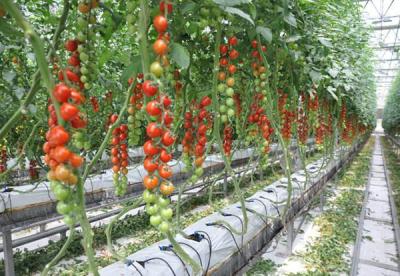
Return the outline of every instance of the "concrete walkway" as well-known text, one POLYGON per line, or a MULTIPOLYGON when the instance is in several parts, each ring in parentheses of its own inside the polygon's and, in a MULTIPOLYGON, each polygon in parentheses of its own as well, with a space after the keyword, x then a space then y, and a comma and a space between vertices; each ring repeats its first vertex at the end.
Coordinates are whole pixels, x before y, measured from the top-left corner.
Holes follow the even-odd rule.
POLYGON ((360 217, 358 234, 356 244, 354 248, 352 264, 352 271, 351 275, 374 275, 396 276, 400 275, 400 265, 398 245, 398 224, 393 219, 395 208, 392 201, 391 188, 387 180, 380 136, 376 134, 376 138, 373 155, 368 184, 362 212, 360 217))

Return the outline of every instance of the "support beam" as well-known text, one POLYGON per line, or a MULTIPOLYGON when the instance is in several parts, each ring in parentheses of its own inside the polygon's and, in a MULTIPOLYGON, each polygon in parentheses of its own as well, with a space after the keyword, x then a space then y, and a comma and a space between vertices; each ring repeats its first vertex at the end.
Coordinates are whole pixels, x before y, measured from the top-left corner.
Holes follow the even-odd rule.
POLYGON ((3 228, 2 238, 3 240, 4 258, 5 272, 5 276, 15 276, 13 253, 12 238, 11 229, 7 228, 3 228))
POLYGON ((375 26, 371 29, 375 31, 387 30, 391 30, 398 29, 400 25, 399 24, 395 24, 395 25, 378 26, 375 26))

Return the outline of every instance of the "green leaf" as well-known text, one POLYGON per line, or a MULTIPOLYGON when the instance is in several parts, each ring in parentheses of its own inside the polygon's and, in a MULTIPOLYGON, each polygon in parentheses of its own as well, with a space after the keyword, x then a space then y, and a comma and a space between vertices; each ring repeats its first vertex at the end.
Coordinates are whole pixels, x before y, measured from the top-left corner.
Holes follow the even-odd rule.
POLYGON ((254 4, 250 3, 249 6, 249 11, 251 16, 253 20, 255 20, 257 16, 257 10, 254 4))
POLYGON ((229 12, 227 13, 235 14, 245 19, 251 23, 253 25, 254 25, 254 21, 251 19, 250 15, 237 8, 230 7, 226 7, 225 9, 224 7, 224 11, 229 12))
POLYGON ((270 29, 266 27, 258 26, 257 25, 256 32, 258 33, 264 37, 264 38, 267 42, 271 42, 272 40, 272 33, 270 29))
POLYGON ((5 20, 4 19, 0 19, 0 32, 7 36, 14 36, 23 37, 24 35, 24 34, 16 29, 10 24, 5 20))
POLYGON ((246 4, 252 2, 249 0, 213 0, 214 3, 224 6, 234 6, 242 4, 246 4))
POLYGON ((333 46, 331 42, 326 38, 322 37, 319 37, 318 39, 321 44, 329 48, 332 48, 333 46))
POLYGON ((171 55, 172 60, 174 60, 182 69, 186 69, 189 67, 190 63, 190 54, 188 50, 185 47, 178 43, 173 43, 171 47, 172 48, 171 55))
POLYGON ((16 73, 13 71, 8 71, 4 73, 3 74, 3 79, 7 81, 8 83, 12 84, 13 80, 16 76, 16 73))
POLYGON ((194 11, 197 6, 197 4, 191 1, 188 1, 182 6, 181 10, 180 8, 182 14, 190 13, 190 12, 194 11))
POLYGON ((318 82, 322 79, 322 77, 321 73, 318 72, 314 70, 311 70, 309 73, 310 76, 313 82, 317 83, 318 82))
POLYGON ((338 98, 336 94, 335 95, 336 88, 332 87, 333 86, 329 86, 328 85, 327 90, 337 102, 338 100, 338 98))
POLYGON ((284 21, 290 25, 294 27, 297 27, 297 22, 295 16, 291 13, 288 14, 284 16, 284 21))
POLYGON ((301 37, 300 35, 294 35, 287 37, 285 40, 285 42, 289 43, 294 42, 302 38, 301 37))
POLYGON ((121 79, 122 84, 127 84, 129 78, 133 77, 135 75, 142 70, 142 67, 141 60, 140 56, 134 56, 132 60, 133 60, 131 64, 124 70, 122 74, 121 79))

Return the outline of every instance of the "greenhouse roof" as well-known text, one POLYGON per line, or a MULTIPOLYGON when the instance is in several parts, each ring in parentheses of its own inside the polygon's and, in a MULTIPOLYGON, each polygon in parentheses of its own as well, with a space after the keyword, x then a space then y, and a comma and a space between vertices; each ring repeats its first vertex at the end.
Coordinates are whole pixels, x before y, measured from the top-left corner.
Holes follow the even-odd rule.
POLYGON ((370 26, 373 33, 371 37, 371 46, 375 50, 376 72, 375 72, 377 87, 378 108, 383 108, 386 97, 396 73, 400 68, 400 57, 399 53, 400 45, 400 0, 362 0, 364 1, 359 1, 363 8, 363 17, 370 26))

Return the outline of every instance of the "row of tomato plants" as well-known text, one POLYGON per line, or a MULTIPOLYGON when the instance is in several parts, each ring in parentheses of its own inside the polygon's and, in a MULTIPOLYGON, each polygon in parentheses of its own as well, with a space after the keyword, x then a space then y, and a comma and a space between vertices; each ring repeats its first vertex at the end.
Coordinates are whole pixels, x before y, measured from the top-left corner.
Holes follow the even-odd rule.
MULTIPOLYGON (((95 118, 100 108, 98 99, 91 95, 96 78, 97 17, 100 13, 98 1, 79 0, 75 25, 64 45, 68 54, 65 67, 53 64, 52 71, 59 82, 54 85, 53 77, 46 62, 42 42, 13 2, 7 0, 2 4, 5 11, 1 16, 13 16, 32 43, 43 83, 48 91, 48 126, 43 147, 44 163, 50 168, 47 176, 57 200, 57 211, 64 216, 64 222, 72 228, 79 221, 83 232, 83 246, 88 257, 89 268, 94 275, 98 275, 92 246, 93 236, 85 211, 85 199, 84 182, 105 149, 110 152, 116 193, 119 197, 125 194, 128 184, 128 147, 138 144, 144 139, 143 150, 146 156, 143 165, 148 174, 143 178, 144 189, 143 198, 151 224, 168 238, 181 258, 192 266, 196 274, 200 271, 198 264, 188 256, 175 240, 174 235, 180 228, 172 223, 173 212, 169 198, 175 188, 171 180, 173 172, 171 167, 172 155, 178 144, 182 144, 182 159, 192 176, 188 182, 179 189, 179 199, 176 211, 179 222, 181 194, 186 185, 195 183, 203 173, 202 165, 215 142, 225 163, 225 172, 233 176, 231 158, 235 148, 251 146, 260 149, 260 166, 265 167, 271 141, 278 141, 283 150, 289 195, 283 218, 291 201, 291 155, 289 148, 293 138, 304 151, 307 138, 314 136, 317 144, 331 153, 338 139, 350 144, 359 136, 367 132, 372 126, 369 113, 373 106, 366 106, 367 110, 361 109, 349 95, 356 90, 339 87, 332 93, 332 86, 326 86, 328 77, 318 77, 305 69, 318 67, 318 58, 327 57, 333 52, 327 41, 310 51, 307 42, 298 39, 306 34, 315 19, 310 14, 304 15, 307 5, 286 5, 283 20, 271 23, 271 28, 264 27, 261 18, 266 9, 265 3, 257 2, 248 6, 246 1, 206 1, 204 5, 196 3, 203 17, 208 20, 202 36, 212 41, 207 48, 212 50, 211 86, 201 93, 195 90, 194 81, 204 81, 201 71, 209 67, 202 63, 196 67, 197 54, 191 54, 182 44, 192 45, 188 39, 179 44, 178 29, 184 9, 189 9, 185 3, 168 1, 126 1, 127 32, 139 38, 138 61, 129 71, 128 87, 117 107, 118 114, 108 109, 105 134, 94 155, 87 161, 91 132, 87 129, 91 119, 95 118), (92 110, 88 111, 86 98, 90 98, 92 110), (149 17, 149 3, 156 6, 149 17), (249 9, 251 16, 239 9, 249 9), (279 38, 281 31, 285 33, 283 40, 279 38), (256 12, 251 12, 253 7, 257 7, 256 12), (294 12, 298 17, 293 22, 294 12), (296 58, 302 54, 307 58, 296 58), (242 26, 247 32, 239 31, 242 26)), ((233 177, 233 187, 243 207, 244 201, 237 178, 233 177)), ((244 223, 242 234, 246 232, 248 222, 246 209, 242 208, 244 223)), ((57 261, 69 246, 68 240, 56 258, 57 261)), ((337 7, 344 11, 349 3, 339 3, 337 7)), ((370 99, 368 83, 362 92, 370 99)), ((15 123, 18 112, 4 126, 15 123)), ((105 103, 113 102, 112 94, 105 97, 105 103)), ((0 164, 5 171, 6 153, 0 164)), ((45 275, 55 261, 45 267, 45 275)), ((91 129, 103 133, 97 125, 91 129)), ((331 7, 322 5, 326 13, 331 7)), ((2 128, 2 136, 7 129, 2 128)), ((347 13, 349 19, 354 15, 347 13)))

